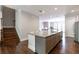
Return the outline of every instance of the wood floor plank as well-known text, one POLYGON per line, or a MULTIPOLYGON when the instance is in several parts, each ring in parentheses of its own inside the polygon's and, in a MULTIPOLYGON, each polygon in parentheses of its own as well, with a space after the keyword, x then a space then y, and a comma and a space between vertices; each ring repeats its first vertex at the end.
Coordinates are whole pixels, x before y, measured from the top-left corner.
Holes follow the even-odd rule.
MULTIPOLYGON (((1 43, 0 43, 0 54, 36 54, 28 48, 28 41, 27 40, 18 43, 17 39, 18 40, 18 38, 15 38, 15 37, 18 37, 16 35, 14 35, 13 34, 11 35, 11 33, 8 33, 7 35, 5 35, 6 33, 4 34, 5 35, 5 39, 3 39, 3 41, 1 41, 1 43), (5 40, 5 41, 4 40, 5 40), (3 42, 4 41, 4 42, 3 42)), ((78 43, 74 41, 74 38, 71 38, 71 37, 66 37, 66 38, 62 39, 62 41, 59 42, 54 49, 52 49, 49 54, 79 54, 79 43, 78 43)), ((10 31, 10 32, 13 31, 14 34, 15 31, 12 29, 10 30, 10 29, 6 29, 6 30, 4 30, 5 32, 7 31, 8 32, 10 31)))

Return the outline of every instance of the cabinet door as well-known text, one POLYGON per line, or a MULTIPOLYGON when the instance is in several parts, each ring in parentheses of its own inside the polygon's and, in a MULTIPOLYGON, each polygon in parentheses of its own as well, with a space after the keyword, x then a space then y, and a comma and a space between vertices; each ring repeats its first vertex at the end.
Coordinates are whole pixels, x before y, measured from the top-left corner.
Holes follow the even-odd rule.
POLYGON ((55 40, 53 36, 49 36, 51 37, 47 37, 46 40, 46 53, 48 53, 55 45, 55 40))
POLYGON ((61 40, 61 36, 60 33, 60 32, 53 35, 46 38, 46 53, 49 53, 51 49, 52 50, 56 45, 57 44, 59 44, 57 43, 61 40))
POLYGON ((28 48, 29 48, 35 52, 35 36, 30 34, 28 36, 28 48))
POLYGON ((74 28, 75 32, 75 41, 78 41, 78 23, 76 21, 75 26, 75 30, 74 28))
POLYGON ((51 38, 52 37, 47 37, 46 40, 46 52, 50 52, 49 51, 51 48, 52 43, 51 38))
POLYGON ((77 37, 79 43, 79 23, 78 21, 77 30, 77 37))

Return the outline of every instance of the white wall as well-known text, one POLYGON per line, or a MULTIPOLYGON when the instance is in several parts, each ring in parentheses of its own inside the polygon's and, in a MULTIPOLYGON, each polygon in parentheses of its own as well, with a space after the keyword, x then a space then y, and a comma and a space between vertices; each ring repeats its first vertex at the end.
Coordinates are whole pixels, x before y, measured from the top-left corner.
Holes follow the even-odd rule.
POLYGON ((0 31, 2 27, 1 24, 1 18, 0 20, 0 31))
POLYGON ((77 15, 73 15, 75 16, 66 16, 65 19, 65 30, 66 34, 65 32, 66 36, 70 37, 74 37, 74 33, 75 35, 74 30, 74 26, 75 22, 79 21, 79 16, 77 15))
POLYGON ((2 25, 1 24, 2 12, 0 10, 0 41, 1 39, 1 33, 2 25))
POLYGON ((1 23, 2 13, 0 10, 0 31, 2 28, 1 23))
POLYGON ((0 21, 0 42, 1 40, 1 28, 2 30, 1 23, 1 18, 0 21))
POLYGON ((33 15, 23 11, 19 10, 17 10, 16 13, 16 29, 18 34, 21 41, 26 40, 27 40, 27 37, 28 33, 37 31, 39 28, 39 20, 37 16, 33 15))

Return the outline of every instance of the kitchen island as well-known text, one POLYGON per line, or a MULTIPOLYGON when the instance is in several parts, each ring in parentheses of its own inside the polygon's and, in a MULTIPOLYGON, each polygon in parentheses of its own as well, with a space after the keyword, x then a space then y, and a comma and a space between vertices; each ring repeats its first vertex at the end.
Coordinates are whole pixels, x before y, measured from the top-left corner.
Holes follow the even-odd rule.
POLYGON ((50 52, 61 40, 61 32, 52 32, 54 33, 46 32, 37 32, 33 33, 29 33, 28 36, 28 48, 32 49, 31 50, 40 54, 46 54, 50 52))

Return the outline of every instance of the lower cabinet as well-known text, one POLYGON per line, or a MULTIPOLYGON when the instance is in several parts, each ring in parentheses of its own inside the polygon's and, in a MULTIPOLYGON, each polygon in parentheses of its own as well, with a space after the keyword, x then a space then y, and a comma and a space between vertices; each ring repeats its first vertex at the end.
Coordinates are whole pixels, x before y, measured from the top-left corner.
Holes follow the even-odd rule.
POLYGON ((61 42, 61 32, 59 32, 57 33, 47 37, 42 37, 36 36, 35 39, 35 51, 40 54, 46 54, 50 52, 59 42, 60 40, 61 42))
POLYGON ((32 50, 34 53, 35 51, 35 36, 31 34, 29 34, 28 37, 28 48, 32 50))
POLYGON ((61 42, 61 37, 60 33, 57 33, 57 34, 50 36, 46 38, 46 53, 49 53, 59 42, 60 40, 61 42))

